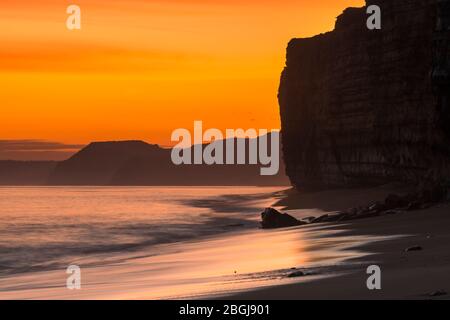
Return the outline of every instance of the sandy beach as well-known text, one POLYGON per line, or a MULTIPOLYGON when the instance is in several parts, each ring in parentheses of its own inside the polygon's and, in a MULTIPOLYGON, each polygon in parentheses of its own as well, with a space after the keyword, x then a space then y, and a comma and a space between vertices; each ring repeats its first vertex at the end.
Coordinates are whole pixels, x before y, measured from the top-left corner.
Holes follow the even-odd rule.
MULTIPOLYGON (((336 266, 334 276, 312 281, 304 281, 294 284, 285 285, 233 295, 233 299, 396 299, 448 299, 450 290, 450 205, 446 203, 429 209, 409 212, 336 224, 327 224, 330 228, 345 229, 338 236, 352 237, 357 236, 367 236, 388 237, 381 241, 370 242, 357 247, 358 250, 370 254, 346 261, 353 262, 354 269, 341 272, 336 266), (366 272, 367 266, 371 264, 379 265, 382 273, 382 290, 367 290, 366 281, 369 276, 366 272), (405 253, 405 249, 418 245, 424 250, 405 253)), ((361 190, 344 190, 292 196, 282 203, 292 207, 290 213, 301 212, 310 206, 322 207, 332 211, 342 210, 351 204, 356 205, 382 199, 389 192, 407 191, 407 188, 391 186, 361 190), (292 209, 295 205, 301 208, 292 209)))

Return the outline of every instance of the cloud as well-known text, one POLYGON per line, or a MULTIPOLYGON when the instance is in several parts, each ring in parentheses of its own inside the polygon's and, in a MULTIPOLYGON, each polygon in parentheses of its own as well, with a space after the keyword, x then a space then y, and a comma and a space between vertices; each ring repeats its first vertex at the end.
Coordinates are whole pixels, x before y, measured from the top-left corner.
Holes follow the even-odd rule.
POLYGON ((72 144, 67 144, 56 142, 47 141, 41 140, 0 140, 0 152, 13 151, 46 151, 65 150, 63 151, 72 150, 78 150, 85 146, 84 145, 72 144))
POLYGON ((9 48, 7 43, 0 50, 0 71, 25 71, 48 72, 139 72, 166 70, 170 68, 175 69, 187 64, 195 56, 180 52, 159 50, 148 50, 144 49, 140 50, 95 45, 91 45, 87 43, 80 43, 70 44, 63 46, 50 42, 46 43, 38 43, 34 42, 29 44, 27 48, 16 48, 11 43, 9 48), (49 48, 42 48, 45 46, 49 48))
POLYGON ((84 145, 72 144, 67 144, 56 142, 41 140, 0 140, 0 160, 62 160, 66 159, 82 148, 84 147, 84 145))

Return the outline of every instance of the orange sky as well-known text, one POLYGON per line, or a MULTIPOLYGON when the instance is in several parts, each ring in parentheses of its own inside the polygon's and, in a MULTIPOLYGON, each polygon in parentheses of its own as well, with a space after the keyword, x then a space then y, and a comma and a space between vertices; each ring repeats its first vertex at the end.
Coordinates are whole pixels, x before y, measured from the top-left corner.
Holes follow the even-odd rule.
POLYGON ((1 99, 0 140, 37 139, 83 144, 93 140, 111 140, 140 139, 165 145, 169 144, 171 131, 179 127, 191 128, 193 120, 204 120, 204 127, 229 128, 279 128, 278 108, 276 99, 279 76, 284 64, 286 45, 291 38, 309 36, 332 29, 337 15, 347 6, 363 6, 364 0, 124 0, 75 0, 71 2, 60 0, 22 0, 0 4, 0 95, 1 99), (82 30, 70 31, 66 29, 66 7, 73 2, 82 9, 82 30))

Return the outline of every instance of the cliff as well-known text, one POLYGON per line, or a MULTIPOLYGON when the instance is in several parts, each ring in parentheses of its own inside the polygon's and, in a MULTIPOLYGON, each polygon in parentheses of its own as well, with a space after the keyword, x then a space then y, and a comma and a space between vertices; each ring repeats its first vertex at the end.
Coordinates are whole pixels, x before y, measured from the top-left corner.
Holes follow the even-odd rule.
POLYGON ((283 151, 287 173, 293 185, 299 188, 323 188, 368 185, 400 180, 415 183, 450 181, 450 109, 449 105, 450 1, 428 0, 367 0, 366 5, 378 4, 382 11, 382 30, 369 30, 366 26, 366 8, 349 8, 337 19, 334 31, 306 39, 294 39, 288 44, 286 66, 282 74, 279 92, 279 99, 282 127, 283 151))
POLYGON ((260 165, 173 165, 171 158, 171 149, 166 149, 140 141, 120 141, 116 142, 93 142, 67 160, 58 163, 49 176, 48 185, 85 185, 108 186, 221 186, 245 185, 267 186, 290 185, 284 173, 285 169, 280 163, 280 172, 274 176, 260 176, 260 165))
POLYGON ((124 165, 134 159, 145 157, 158 159, 166 153, 156 145, 151 145, 141 141, 120 141, 118 142, 113 141, 109 142, 93 142, 68 159, 57 164, 57 165, 49 177, 49 184, 54 185, 109 185, 117 171, 124 165))

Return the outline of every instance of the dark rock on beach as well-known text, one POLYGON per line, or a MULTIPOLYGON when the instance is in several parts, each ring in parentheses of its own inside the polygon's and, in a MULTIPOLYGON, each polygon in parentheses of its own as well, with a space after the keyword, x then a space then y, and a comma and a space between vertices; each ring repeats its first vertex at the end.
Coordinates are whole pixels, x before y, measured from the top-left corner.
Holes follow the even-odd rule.
POLYGON ((369 210, 368 211, 364 211, 360 213, 353 217, 351 218, 355 220, 359 219, 362 219, 376 217, 380 216, 380 213, 376 211, 372 210, 373 211, 369 210))
POLYGON ((432 292, 428 295, 432 297, 444 296, 448 294, 446 291, 442 290, 438 290, 433 292, 432 292))
POLYGON ((345 213, 347 212, 339 212, 335 213, 332 213, 323 215, 311 221, 311 223, 331 222, 333 222, 340 221, 349 214, 345 213))
POLYGON ((326 222, 327 218, 328 220, 329 215, 327 214, 320 216, 312 220, 311 223, 317 223, 326 222))
POLYGON ((384 201, 380 202, 374 202, 366 206, 357 207, 351 208, 346 211, 326 214, 313 219, 305 220, 311 223, 334 222, 353 220, 390 215, 394 215, 402 212, 427 209, 447 199, 447 188, 440 185, 436 185, 431 187, 425 188, 418 192, 401 195, 392 194, 388 195, 384 201))
POLYGON ((424 249, 420 246, 413 246, 411 247, 410 247, 406 249, 405 248, 405 252, 421 251, 424 249))
POLYGON ((398 210, 388 210, 383 212, 379 215, 381 216, 382 215, 394 215, 402 213, 402 211, 398 210))
POLYGON ((316 219, 317 218, 313 216, 309 216, 309 217, 302 218, 301 221, 308 223, 310 223, 316 219))
POLYGON ((296 271, 291 273, 286 277, 291 278, 301 277, 305 276, 305 273, 301 271, 296 271))
POLYGON ((280 212, 273 208, 266 208, 261 214, 262 221, 261 224, 263 229, 267 229, 282 228, 287 227, 298 226, 307 224, 306 222, 300 221, 293 217, 289 215, 284 213, 280 213, 280 212))
POLYGON ((385 204, 387 208, 392 209, 396 208, 405 207, 408 205, 409 201, 409 200, 404 197, 394 194, 390 194, 385 200, 385 204))
POLYGON ((418 210, 422 208, 422 204, 423 205, 421 201, 417 200, 415 201, 411 201, 413 202, 409 203, 406 209, 408 211, 418 210))

